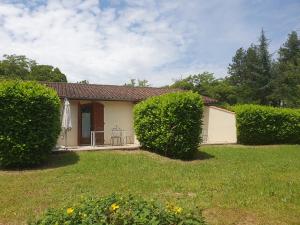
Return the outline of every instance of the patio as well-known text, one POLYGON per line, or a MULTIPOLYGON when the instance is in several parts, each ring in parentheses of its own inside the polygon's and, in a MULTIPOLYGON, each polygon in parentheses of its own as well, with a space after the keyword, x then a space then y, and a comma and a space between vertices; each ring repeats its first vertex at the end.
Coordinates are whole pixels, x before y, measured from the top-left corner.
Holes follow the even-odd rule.
POLYGON ((63 146, 56 147, 53 151, 54 152, 61 152, 80 151, 92 151, 111 150, 138 150, 140 147, 140 145, 136 144, 128 144, 126 145, 113 145, 89 146, 91 145, 83 146, 70 146, 66 148, 63 146))

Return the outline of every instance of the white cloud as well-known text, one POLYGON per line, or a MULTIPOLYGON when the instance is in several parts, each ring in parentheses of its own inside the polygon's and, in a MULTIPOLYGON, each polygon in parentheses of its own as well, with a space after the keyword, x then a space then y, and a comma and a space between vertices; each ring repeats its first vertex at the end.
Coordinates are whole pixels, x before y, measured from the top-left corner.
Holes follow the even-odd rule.
POLYGON ((42 64, 50 64, 58 67, 65 73, 70 81, 76 81, 86 79, 93 83, 122 84, 133 78, 148 79, 152 85, 162 85, 170 83, 172 78, 208 70, 223 76, 226 72, 226 68, 235 50, 240 46, 247 45, 256 40, 259 30, 257 26, 248 26, 247 17, 252 13, 239 1, 202 1, 194 0, 162 1, 144 0, 112 1, 106 2, 95 0, 50 0, 46 2, 36 1, 29 1, 25 3, 11 3, 0 0, 0 54, 23 54, 42 64))
MULTIPOLYGON (((175 32, 164 22, 156 21, 159 14, 158 12, 150 12, 145 9, 129 7, 117 13, 115 9, 105 9, 101 11, 98 6, 98 1, 78 1, 70 3, 72 1, 49 1, 46 5, 42 5, 32 10, 21 4, 15 5, 2 3, 0 9, 2 24, 0 31, 1 43, 0 51, 9 54, 23 54, 36 60, 40 63, 51 64, 58 67, 67 74, 69 80, 74 81, 84 79, 99 83, 124 83, 130 77, 142 77, 148 75, 152 68, 171 62, 178 57, 175 44, 178 38, 170 34, 175 32)), ((152 83, 160 83, 153 81, 149 78, 152 83)))

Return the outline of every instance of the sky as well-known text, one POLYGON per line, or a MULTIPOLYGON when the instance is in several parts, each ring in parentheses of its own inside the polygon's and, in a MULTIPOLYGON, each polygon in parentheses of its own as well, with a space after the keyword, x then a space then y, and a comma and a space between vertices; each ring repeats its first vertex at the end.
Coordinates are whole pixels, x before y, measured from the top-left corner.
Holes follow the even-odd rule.
POLYGON ((263 27, 270 42, 270 52, 276 56, 276 51, 287 38, 287 34, 294 30, 300 32, 300 0, 153 0, 34 0, 30 1, 12 0, 0 0, 0 55, 9 54, 25 55, 41 64, 53 65, 65 73, 69 82, 76 82, 82 80, 87 80, 91 83, 123 85, 132 78, 148 80, 152 86, 160 86, 172 83, 176 79, 183 78, 191 74, 196 74, 206 71, 213 72, 218 79, 227 75, 227 67, 238 48, 242 47, 246 48, 252 43, 257 43, 260 32, 263 27))

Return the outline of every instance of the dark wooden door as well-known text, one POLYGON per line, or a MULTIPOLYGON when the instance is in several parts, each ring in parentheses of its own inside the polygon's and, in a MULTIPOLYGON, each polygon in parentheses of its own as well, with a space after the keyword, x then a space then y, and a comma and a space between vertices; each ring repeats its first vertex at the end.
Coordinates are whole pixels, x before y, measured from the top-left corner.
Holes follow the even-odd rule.
POLYGON ((103 132, 99 133, 99 132, 95 134, 96 141, 96 145, 102 145, 104 144, 104 106, 101 104, 97 102, 92 102, 94 103, 84 104, 78 104, 78 139, 79 145, 87 145, 91 144, 91 131, 103 131, 103 132))
POLYGON ((95 102, 93 103, 92 104, 92 127, 93 131, 103 131, 102 133, 98 132, 95 134, 96 144, 97 145, 103 145, 104 143, 104 107, 101 103, 95 102))
POLYGON ((91 139, 92 121, 92 104, 79 104, 78 107, 78 136, 79 144, 81 145, 90 144, 91 139))

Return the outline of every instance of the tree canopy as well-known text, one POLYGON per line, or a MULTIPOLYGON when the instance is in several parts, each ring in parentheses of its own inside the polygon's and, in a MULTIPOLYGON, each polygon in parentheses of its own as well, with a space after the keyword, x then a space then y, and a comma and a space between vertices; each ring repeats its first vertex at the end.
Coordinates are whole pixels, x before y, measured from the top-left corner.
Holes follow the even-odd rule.
POLYGON ((186 90, 191 90, 197 92, 202 95, 207 96, 218 99, 218 100, 222 102, 226 102, 231 104, 235 103, 234 95, 234 90, 232 86, 231 86, 226 78, 224 79, 219 79, 215 78, 213 73, 205 72, 195 75, 190 75, 186 78, 178 80, 177 80, 169 87, 176 88, 180 88, 186 90))
POLYGON ((268 105, 290 107, 300 107, 300 40, 298 37, 297 32, 293 31, 289 34, 286 42, 282 45, 278 51, 278 55, 272 55, 269 51, 269 41, 265 34, 264 30, 262 30, 257 44, 251 44, 247 49, 239 48, 233 57, 231 62, 228 67, 228 75, 224 78, 216 78, 213 73, 206 72, 195 75, 190 75, 183 79, 176 80, 171 86, 172 87, 195 91, 202 95, 206 95, 217 99, 222 103, 232 104, 241 103, 252 103, 264 105, 268 105))
POLYGON ((297 33, 294 31, 288 35, 288 39, 281 47, 278 52, 279 56, 278 61, 274 65, 274 78, 272 83, 274 90, 270 97, 278 105, 290 107, 300 107, 300 40, 298 37, 297 33))
POLYGON ((54 67, 50 65, 43 65, 39 64, 34 60, 32 60, 23 55, 3 55, 4 60, 0 60, 0 77, 6 79, 10 79, 33 80, 40 81, 63 82, 67 82, 67 78, 59 69, 54 67))

